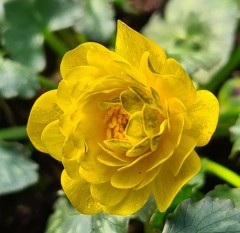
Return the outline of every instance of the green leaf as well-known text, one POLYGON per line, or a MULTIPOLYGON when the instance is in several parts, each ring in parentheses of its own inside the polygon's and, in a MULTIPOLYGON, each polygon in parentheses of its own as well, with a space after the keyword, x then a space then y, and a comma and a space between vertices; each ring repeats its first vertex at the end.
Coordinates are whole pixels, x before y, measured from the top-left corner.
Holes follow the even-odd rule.
POLYGON ((43 37, 40 32, 38 22, 37 15, 32 6, 32 2, 28 1, 10 1, 5 4, 5 13, 7 29, 3 32, 4 46, 10 54, 13 59, 25 65, 30 67, 34 70, 39 71, 43 70, 46 64, 42 47, 43 43, 43 37))
POLYGON ((102 213, 95 215, 84 215, 79 213, 75 210, 64 196, 61 196, 56 202, 54 206, 54 213, 50 216, 45 233, 83 233, 81 232, 88 233, 126 233, 127 229, 127 223, 130 217, 121 217, 109 215, 102 213))
POLYGON ((189 199, 186 200, 176 208, 174 214, 170 215, 167 220, 162 233, 202 233, 206 232, 217 233, 221 232, 228 233, 239 232, 240 226, 240 208, 235 208, 231 200, 227 200, 213 199, 210 197, 206 197, 198 202, 194 202, 189 199))
POLYGON ((33 97, 38 87, 37 75, 31 70, 24 66, 20 64, 7 59, 4 59, 0 57, 0 96, 4 98, 12 98, 18 96, 20 96, 24 98, 29 98, 33 97))
MULTIPOLYGON (((51 31, 65 28, 73 25, 79 15, 78 9, 79 3, 73 0, 37 0, 33 1, 21 0, 23 1, 16 0, 6 2, 4 10, 5 8, 6 29, 3 34, 4 46, 10 54, 11 58, 29 67, 38 72, 44 70, 46 63, 43 48, 44 37, 50 37, 49 35, 51 31)), ((58 47, 63 45, 55 39, 55 43, 58 43, 58 47)))
POLYGON ((34 7, 39 14, 41 18, 41 24, 45 27, 46 27, 50 30, 54 31, 73 26, 74 22, 78 19, 81 12, 80 5, 76 0, 50 0, 52 1, 46 0, 35 0, 33 4, 34 4, 34 7))
POLYGON ((180 1, 176 0, 171 0, 166 7, 164 14, 165 18, 158 14, 153 15, 143 29, 143 33, 156 42, 166 50, 169 56, 177 59, 184 67, 188 73, 194 73, 193 77, 199 84, 208 83, 215 72, 226 63, 232 50, 235 37, 235 32, 237 25, 237 8, 235 0, 222 0, 220 4, 218 0, 213 0, 210 2, 207 0, 200 1, 196 0, 184 0, 180 1))
POLYGON ((231 136, 234 142, 236 140, 238 136, 234 136, 235 132, 238 127, 238 125, 240 122, 236 122, 237 119, 240 113, 240 96, 239 92, 240 88, 240 77, 235 77, 237 78, 230 79, 224 83, 221 88, 218 95, 218 98, 220 106, 220 113, 218 126, 216 132, 218 134, 229 135, 229 127, 233 126, 231 134, 233 136, 231 136), (236 124, 235 126, 232 125, 236 124))
POLYGON ((236 207, 240 208, 240 188, 232 188, 225 184, 226 185, 217 185, 213 190, 208 193, 207 192, 207 196, 211 196, 212 198, 227 199, 231 199, 236 207))
POLYGON ((76 31, 82 34, 86 34, 89 38, 91 40, 101 41, 104 42, 108 40, 113 34, 115 30, 115 26, 114 11, 111 0, 83 0, 79 3, 81 3, 81 7, 82 11, 79 13, 80 19, 76 22, 74 27, 76 31))
POLYGON ((0 195, 6 194, 18 191, 23 189, 37 182, 38 178, 38 174, 37 171, 38 165, 27 157, 31 154, 22 144, 16 143, 7 143, 0 140, 0 195))

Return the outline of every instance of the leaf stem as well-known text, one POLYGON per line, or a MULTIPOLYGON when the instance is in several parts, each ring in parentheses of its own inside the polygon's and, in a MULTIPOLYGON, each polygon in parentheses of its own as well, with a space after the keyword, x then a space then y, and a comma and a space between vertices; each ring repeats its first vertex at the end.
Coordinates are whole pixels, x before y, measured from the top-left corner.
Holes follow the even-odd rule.
POLYGON ((27 137, 26 126, 17 126, 15 127, 8 128, 2 129, 0 131, 0 140, 13 140, 26 139, 27 137))
POLYGON ((211 173, 222 179, 232 185, 236 187, 240 187, 240 176, 231 170, 222 165, 219 164, 209 159, 205 158, 204 160, 205 164, 205 168, 207 172, 211 173))
POLYGON ((47 78, 41 75, 38 75, 38 80, 41 86, 46 88, 51 89, 49 90, 55 89, 57 88, 57 84, 51 81, 47 78))
POLYGON ((70 50, 54 33, 48 29, 45 28, 43 31, 43 33, 45 40, 50 47, 60 56, 62 57, 66 52, 70 50))

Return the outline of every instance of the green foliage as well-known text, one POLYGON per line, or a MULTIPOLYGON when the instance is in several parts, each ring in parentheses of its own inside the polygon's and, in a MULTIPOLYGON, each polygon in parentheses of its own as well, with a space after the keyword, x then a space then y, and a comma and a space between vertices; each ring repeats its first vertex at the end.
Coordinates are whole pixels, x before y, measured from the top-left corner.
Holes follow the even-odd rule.
POLYGON ((226 233, 235 232, 239 232, 240 226, 239 217, 240 219, 240 208, 235 208, 231 200, 213 199, 209 197, 206 197, 198 202, 194 202, 189 199, 185 200, 175 211, 173 215, 169 216, 166 222, 166 224, 163 230, 163 233, 188 233, 192 232, 201 233, 206 232, 217 233, 222 232, 226 233))
POLYGON ((164 13, 164 18, 158 14, 153 15, 143 29, 144 34, 156 42, 165 49, 166 49, 169 56, 177 59, 193 77, 195 81, 202 84, 210 81, 213 74, 227 61, 233 46, 235 31, 237 24, 237 18, 236 16, 237 8, 234 0, 213 0, 209 2, 208 0, 201 1, 193 0, 185 0, 181 1, 175 0, 170 0, 164 13))
POLYGON ((218 185, 211 191, 207 194, 207 196, 211 196, 212 198, 227 199, 231 199, 236 207, 240 208, 240 188, 232 188, 225 184, 226 185, 218 185))
POLYGON ((45 68, 46 62, 43 48, 44 34, 49 31, 57 30, 72 26, 78 15, 75 1, 57 0, 51 0, 50 2, 46 0, 22 1, 15 0, 5 3, 5 10, 7 27, 3 34, 5 48, 9 52, 13 59, 31 68, 36 71, 41 71, 45 68))
POLYGON ((37 182, 38 178, 38 174, 37 171, 38 165, 29 158, 30 152, 22 145, 18 143, 7 143, 0 140, 0 195, 6 194, 18 191, 23 189, 37 182))
POLYGON ((102 213, 95 215, 84 215, 80 214, 75 210, 64 196, 61 196, 56 202, 54 206, 55 211, 50 217, 48 223, 47 228, 45 233, 83 233, 81 232, 88 233, 125 233, 127 229, 127 224, 129 217, 120 217, 116 216, 106 215, 102 213))
POLYGON ((239 116, 235 124, 231 127, 230 128, 230 138, 233 143, 232 149, 231 152, 230 157, 233 158, 240 152, 240 116, 239 116))
POLYGON ((36 73, 27 67, 18 63, 8 59, 4 59, 0 57, 0 96, 4 98, 11 98, 15 97, 20 96, 24 98, 30 98, 34 96, 37 89, 39 87, 36 73))
POLYGON ((79 14, 79 20, 75 23, 74 27, 77 32, 85 34, 90 40, 94 40, 103 42, 108 40, 113 34, 115 30, 115 26, 114 13, 113 6, 109 3, 111 3, 111 0, 84 0, 80 1, 81 5, 81 11, 79 14))
MULTIPOLYGON (((220 106, 220 112, 219 123, 218 128, 216 133, 220 135, 225 134, 229 134, 229 127, 233 126, 235 123, 240 113, 240 96, 239 92, 240 88, 240 77, 235 77, 237 78, 230 79, 225 82, 222 86, 219 92, 218 97, 219 102, 220 106)), ((232 128, 232 136, 233 140, 237 140, 234 132, 237 126, 236 124, 236 127, 232 128)))

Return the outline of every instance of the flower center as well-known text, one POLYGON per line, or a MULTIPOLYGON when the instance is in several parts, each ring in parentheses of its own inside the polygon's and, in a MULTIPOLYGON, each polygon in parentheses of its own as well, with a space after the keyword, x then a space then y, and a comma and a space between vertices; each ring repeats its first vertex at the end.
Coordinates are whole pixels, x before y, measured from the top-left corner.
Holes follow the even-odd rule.
POLYGON ((111 138, 120 139, 124 139, 125 137, 124 133, 126 126, 128 122, 129 116, 120 105, 115 105, 110 107, 105 117, 105 121, 107 124, 107 129, 106 133, 107 139, 113 139, 111 138))

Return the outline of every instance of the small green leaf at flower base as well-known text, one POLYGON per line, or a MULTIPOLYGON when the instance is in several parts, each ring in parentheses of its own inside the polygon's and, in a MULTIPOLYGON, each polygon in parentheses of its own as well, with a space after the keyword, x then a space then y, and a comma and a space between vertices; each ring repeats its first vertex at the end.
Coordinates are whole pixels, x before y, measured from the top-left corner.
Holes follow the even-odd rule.
POLYGON ((231 200, 214 199, 210 197, 206 197, 198 202, 194 202, 189 199, 186 200, 177 207, 174 213, 168 216, 166 223, 163 230, 163 233, 183 233, 192 232, 199 233, 206 232, 217 233, 222 232, 227 233, 229 232, 234 233, 238 233, 240 228, 240 208, 236 208, 231 200))
POLYGON ((127 229, 127 224, 130 217, 119 217, 110 215, 106 215, 102 213, 95 215, 83 215, 78 213, 71 205, 68 201, 65 196, 61 196, 56 200, 54 207, 54 211, 48 220, 47 227, 45 233, 104 233, 126 233, 127 229))
POLYGON ((18 191, 23 189, 37 182, 38 178, 38 174, 37 171, 38 165, 29 158, 28 157, 30 153, 22 144, 16 143, 7 143, 0 140, 0 195, 6 194, 18 191))

